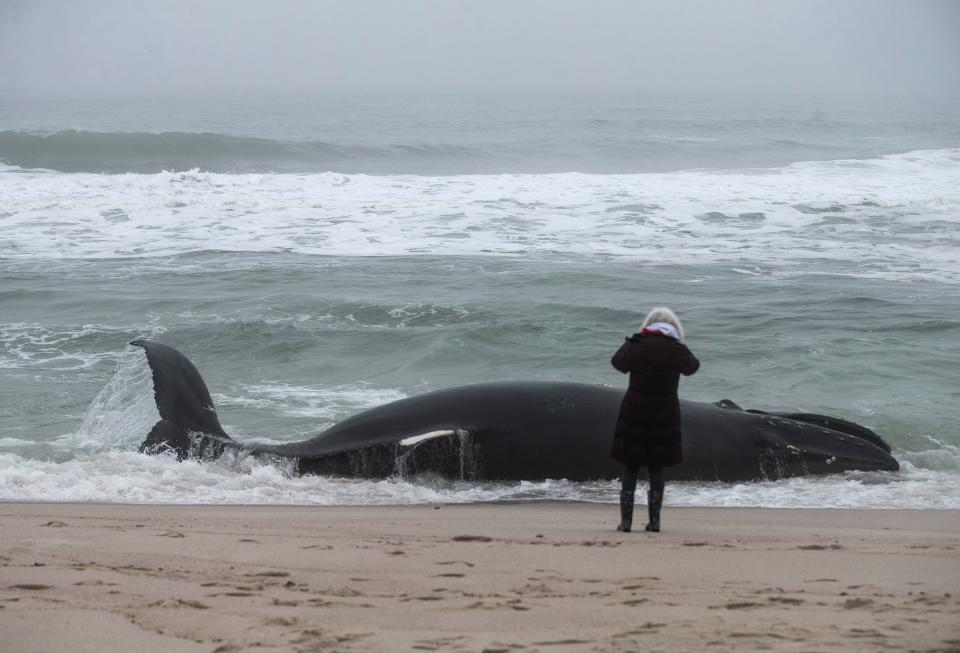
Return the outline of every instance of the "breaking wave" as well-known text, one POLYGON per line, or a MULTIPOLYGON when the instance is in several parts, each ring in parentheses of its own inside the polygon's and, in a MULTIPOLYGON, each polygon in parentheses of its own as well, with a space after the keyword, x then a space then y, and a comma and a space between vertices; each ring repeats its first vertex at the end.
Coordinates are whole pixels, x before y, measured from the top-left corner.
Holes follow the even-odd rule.
POLYGON ((651 263, 670 262, 729 263, 740 274, 757 275, 766 267, 806 271, 824 262, 841 262, 845 273, 863 277, 960 281, 957 210, 960 205, 960 149, 939 149, 861 160, 853 159, 801 162, 778 168, 736 172, 704 171, 609 175, 573 173, 436 176, 344 174, 228 174, 198 171, 114 175, 50 173, 16 168, 0 173, 0 257, 93 259, 173 256, 205 251, 289 253, 328 256, 535 256, 540 255, 613 256, 651 263))
POLYGON ((8 165, 29 169, 47 169, 60 172, 121 173, 150 173, 196 169, 203 171, 234 174, 277 172, 282 173, 327 171, 389 173, 415 168, 435 167, 439 170, 451 167, 462 168, 484 154, 468 147, 448 144, 402 143, 381 146, 310 141, 299 142, 235 136, 207 132, 117 133, 68 130, 46 134, 26 131, 0 131, 0 161, 8 165))

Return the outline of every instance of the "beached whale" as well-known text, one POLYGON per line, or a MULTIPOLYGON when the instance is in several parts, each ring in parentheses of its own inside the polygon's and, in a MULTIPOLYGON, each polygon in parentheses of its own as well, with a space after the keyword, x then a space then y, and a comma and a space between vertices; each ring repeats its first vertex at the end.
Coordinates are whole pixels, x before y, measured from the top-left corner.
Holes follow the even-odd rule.
MULTIPOLYGON (((545 381, 489 383, 456 387, 399 400, 356 414, 306 441, 277 445, 237 443, 223 430, 205 383, 192 362, 171 346, 139 339, 130 344, 144 348, 152 372, 156 402, 161 417, 141 445, 141 453, 174 452, 180 460, 190 457, 214 458, 231 449, 294 460, 300 473, 382 478, 397 474, 437 473, 447 477, 472 480, 607 479, 618 478, 622 467, 608 456, 623 390, 598 385, 545 381)), ((888 445, 872 430, 845 420, 815 414, 745 411, 728 400, 713 404, 682 401, 683 463, 667 470, 670 479, 744 481, 857 470, 899 470, 888 445)))

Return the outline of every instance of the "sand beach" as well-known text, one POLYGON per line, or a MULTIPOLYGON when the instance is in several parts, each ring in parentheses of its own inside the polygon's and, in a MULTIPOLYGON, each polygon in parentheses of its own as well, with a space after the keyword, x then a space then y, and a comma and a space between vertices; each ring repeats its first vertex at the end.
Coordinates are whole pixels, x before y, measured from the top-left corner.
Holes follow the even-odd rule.
POLYGON ((246 651, 699 651, 960 651, 960 512, 949 510, 878 510, 665 508, 662 534, 614 532, 616 506, 581 503, 549 503, 367 507, 190 506, 57 503, 0 503, 0 624, 6 653, 60 650, 224 653, 246 651))

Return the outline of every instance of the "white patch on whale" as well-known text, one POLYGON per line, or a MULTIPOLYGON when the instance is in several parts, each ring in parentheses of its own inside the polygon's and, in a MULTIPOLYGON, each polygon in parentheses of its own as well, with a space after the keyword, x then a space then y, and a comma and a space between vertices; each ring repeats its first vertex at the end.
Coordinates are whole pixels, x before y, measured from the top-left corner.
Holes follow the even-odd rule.
POLYGON ((408 447, 414 446, 424 441, 440 437, 445 437, 455 435, 457 431, 447 429, 449 430, 437 430, 405 438, 399 441, 399 445, 408 447))

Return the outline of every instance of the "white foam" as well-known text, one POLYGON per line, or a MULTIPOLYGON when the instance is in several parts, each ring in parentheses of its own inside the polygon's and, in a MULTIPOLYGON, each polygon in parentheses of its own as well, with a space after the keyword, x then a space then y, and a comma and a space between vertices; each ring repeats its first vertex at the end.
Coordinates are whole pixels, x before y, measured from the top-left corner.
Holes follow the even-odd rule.
POLYGON ((31 440, 11 437, 2 437, 0 440, 0 447, 5 448, 29 447, 36 446, 37 443, 31 440))
POLYGON ((0 202, 7 214, 0 222, 0 256, 16 258, 93 258, 165 256, 212 249, 251 252, 289 251, 307 254, 350 256, 462 255, 532 255, 554 253, 626 257, 645 263, 728 262, 742 271, 746 264, 809 271, 812 263, 825 260, 851 262, 851 274, 892 278, 929 278, 960 283, 960 149, 942 149, 887 156, 877 159, 795 163, 786 167, 745 172, 689 172, 619 175, 557 174, 430 177, 323 174, 217 174, 194 171, 120 175, 66 174, 31 171, 0 171, 0 202))
MULTIPOLYGON (((30 459, 11 453, 0 453, 0 501, 72 501, 132 503, 215 504, 405 505, 497 501, 584 501, 616 504, 619 486, 616 481, 577 483, 562 480, 488 483, 448 481, 427 476, 411 479, 362 480, 313 476, 292 476, 288 468, 261 462, 249 456, 227 456, 210 464, 193 461, 179 463, 171 456, 146 456, 126 450, 85 454, 65 462, 30 459)), ((825 477, 809 477, 757 483, 668 483, 665 503, 669 506, 718 506, 796 508, 911 508, 960 509, 960 474, 917 468, 908 465, 899 473, 854 473, 825 477)))
POLYGON ((407 397, 401 391, 391 388, 376 388, 370 384, 364 383, 326 387, 318 386, 304 386, 280 383, 265 383, 261 384, 238 384, 231 393, 219 393, 212 396, 217 407, 238 406, 275 410, 291 416, 314 418, 318 420, 318 426, 330 426, 337 418, 407 397))
POLYGON ((0 368, 22 368, 41 367, 46 370, 78 370, 92 367, 105 360, 115 359, 117 355, 113 352, 97 353, 69 352, 65 351, 71 342, 86 336, 108 332, 111 328, 101 325, 90 324, 77 327, 68 327, 58 330, 40 325, 20 323, 6 323, 0 325, 0 368))

